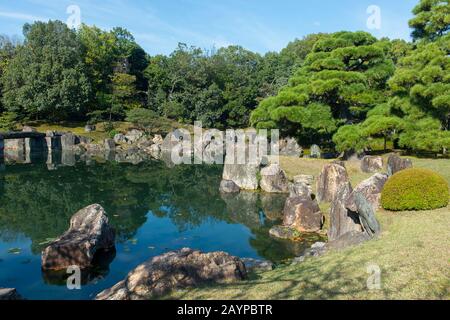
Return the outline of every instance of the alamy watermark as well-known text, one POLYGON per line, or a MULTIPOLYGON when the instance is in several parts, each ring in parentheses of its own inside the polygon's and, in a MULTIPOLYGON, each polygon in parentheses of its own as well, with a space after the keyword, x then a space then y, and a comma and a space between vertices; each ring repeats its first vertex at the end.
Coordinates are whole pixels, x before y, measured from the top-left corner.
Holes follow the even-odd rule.
POLYGON ((71 5, 67 7, 66 12, 69 16, 66 22, 67 26, 71 29, 76 29, 80 28, 81 24, 81 10, 79 6, 77 5, 71 5))
POLYGON ((367 20, 366 25, 369 30, 380 30, 382 26, 382 22, 381 9, 379 6, 375 5, 370 5, 367 9, 366 13, 370 15, 369 16, 367 20))
POLYGON ((370 275, 367 279, 367 289, 370 290, 381 290, 381 268, 376 264, 371 263, 367 265, 366 272, 370 275))
POLYGON ((165 140, 165 144, 169 146, 168 150, 171 152, 171 159, 174 164, 226 164, 249 165, 257 165, 269 158, 271 163, 279 163, 279 149, 280 143, 279 138, 280 134, 278 129, 268 130, 264 129, 260 130, 250 129, 246 130, 240 129, 230 129, 223 131, 213 129, 203 130, 202 123, 197 121, 194 126, 194 134, 185 129, 178 129, 168 134, 165 140))

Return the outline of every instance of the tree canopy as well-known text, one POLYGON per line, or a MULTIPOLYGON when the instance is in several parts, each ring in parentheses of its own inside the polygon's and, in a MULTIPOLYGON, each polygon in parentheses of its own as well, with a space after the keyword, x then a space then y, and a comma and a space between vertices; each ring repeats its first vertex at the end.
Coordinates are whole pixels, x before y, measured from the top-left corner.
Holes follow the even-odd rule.
POLYGON ((341 124, 356 122, 364 118, 367 112, 386 99, 385 90, 386 81, 394 73, 394 65, 391 59, 386 57, 388 48, 384 42, 380 42, 368 33, 362 32, 340 32, 321 37, 316 43, 302 66, 297 70, 287 86, 281 89, 276 96, 263 100, 251 116, 251 123, 258 128, 274 128, 278 127, 287 132, 298 135, 313 134, 332 135, 341 124))

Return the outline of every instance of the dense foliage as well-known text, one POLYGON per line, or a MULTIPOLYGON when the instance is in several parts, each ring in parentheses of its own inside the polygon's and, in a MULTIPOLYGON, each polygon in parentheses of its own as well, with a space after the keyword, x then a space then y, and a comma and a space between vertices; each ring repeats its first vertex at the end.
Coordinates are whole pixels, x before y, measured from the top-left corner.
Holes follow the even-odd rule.
POLYGON ((381 202, 384 209, 395 211, 418 210, 428 210, 445 207, 449 204, 449 187, 445 179, 431 170, 414 168, 401 171, 392 176, 385 185, 382 192, 381 202))
POLYGON ((379 42, 370 34, 363 32, 340 32, 322 37, 317 41, 305 62, 290 80, 288 85, 279 92, 277 96, 264 100, 252 114, 251 121, 257 128, 281 128, 287 133, 299 136, 323 135, 328 139, 335 131, 337 127, 343 124, 357 122, 363 119, 368 111, 386 99, 385 92, 386 81, 394 73, 394 65, 391 59, 386 57, 388 47, 385 42, 379 42))
POLYGON ((235 45, 208 51, 181 43, 170 56, 163 55, 149 56, 135 41, 131 33, 121 27, 106 31, 93 26, 84 25, 78 30, 72 30, 60 21, 39 22, 24 25, 24 43, 0 36, 0 130, 12 129, 17 122, 23 123, 35 119, 51 122, 64 120, 93 122, 129 120, 141 126, 150 126, 161 118, 189 124, 199 120, 205 127, 226 128, 243 128, 253 125, 258 128, 280 128, 282 135, 296 137, 301 145, 317 144, 343 152, 361 151, 382 146, 386 149, 391 146, 417 151, 447 152, 450 147, 450 79, 449 72, 450 36, 448 32, 450 24, 450 6, 448 0, 421 0, 413 10, 414 16, 410 21, 413 42, 409 43, 402 40, 378 39, 365 32, 339 32, 331 34, 313 34, 292 42, 279 52, 271 52, 261 55, 235 45))

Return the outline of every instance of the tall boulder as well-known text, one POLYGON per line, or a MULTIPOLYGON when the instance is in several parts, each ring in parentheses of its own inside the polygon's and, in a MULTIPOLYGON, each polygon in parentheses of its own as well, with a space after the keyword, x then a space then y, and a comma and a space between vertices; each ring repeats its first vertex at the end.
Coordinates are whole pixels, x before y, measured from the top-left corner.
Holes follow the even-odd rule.
POLYGON ((366 156, 362 158, 361 163, 361 168, 362 172, 368 173, 372 173, 380 171, 383 169, 383 158, 378 156, 366 156))
POLYGON ((223 252, 218 252, 204 253, 187 248, 171 252, 155 257, 140 265, 129 273, 125 280, 121 281, 113 287, 102 292, 96 296, 96 300, 144 300, 158 297, 167 294, 174 289, 193 287, 209 283, 228 283, 242 280, 246 278, 247 272, 244 263, 238 258, 223 252))
POLYGON ((268 166, 261 169, 260 174, 261 178, 260 182, 260 186, 263 191, 270 193, 289 193, 289 183, 285 173, 278 164, 272 164, 268 166))
POLYGON ((317 185, 317 198, 319 202, 332 202, 336 196, 337 192, 350 181, 347 172, 345 168, 337 164, 326 164, 323 168, 318 178, 317 185))
POLYGON ((385 174, 378 173, 367 179, 363 181, 355 188, 350 196, 347 201, 346 205, 348 209, 354 212, 358 211, 355 201, 355 194, 362 194, 365 198, 372 206, 375 211, 379 209, 380 205, 381 193, 384 186, 388 179, 388 176, 385 174))
POLYGON ((46 247, 42 253, 42 268, 45 270, 62 270, 74 265, 84 268, 91 267, 95 256, 96 252, 100 250, 113 250, 115 246, 114 242, 115 238, 115 233, 110 225, 104 209, 99 204, 94 204, 78 211, 70 220, 70 228, 59 238, 46 247))
POLYGON ((310 147, 310 157, 313 158, 320 159, 322 155, 322 152, 319 146, 315 144, 310 147))
POLYGON ((346 205, 353 191, 350 182, 345 182, 339 189, 331 205, 330 214, 330 222, 328 234, 328 237, 330 241, 336 240, 345 234, 349 232, 361 232, 362 228, 360 224, 358 214, 349 210, 346 205))
POLYGON ((413 167, 412 161, 409 159, 404 159, 395 154, 393 154, 388 157, 388 164, 387 171, 389 176, 391 176, 400 171, 413 167))

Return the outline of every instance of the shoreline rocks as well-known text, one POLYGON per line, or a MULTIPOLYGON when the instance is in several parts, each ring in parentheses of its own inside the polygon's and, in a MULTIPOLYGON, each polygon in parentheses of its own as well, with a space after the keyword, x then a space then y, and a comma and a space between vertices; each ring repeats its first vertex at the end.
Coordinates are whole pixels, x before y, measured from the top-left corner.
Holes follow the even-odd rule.
POLYGON ((159 297, 169 293, 175 289, 187 288, 210 283, 228 283, 242 280, 247 277, 247 271, 243 262, 238 258, 230 255, 224 252, 216 252, 206 253, 186 248, 180 250, 167 253, 153 258, 140 265, 129 273, 126 278, 110 288, 100 293, 96 296, 96 300, 145 300, 159 297))
POLYGON ((102 250, 106 251, 115 249, 114 239, 115 241, 115 233, 110 225, 104 209, 99 204, 94 204, 78 211, 70 220, 70 228, 60 237, 43 250, 41 264, 43 270, 60 270, 68 268, 70 266, 75 265, 81 268, 91 268, 96 252, 102 250))
POLYGON ((319 232, 323 225, 323 216, 319 206, 316 200, 313 200, 309 197, 291 197, 287 199, 283 213, 283 226, 287 227, 292 228, 301 233, 312 233, 319 232))
POLYGON ((260 174, 261 178, 260 182, 260 186, 263 191, 270 193, 289 193, 289 187, 288 180, 285 173, 278 164, 272 164, 268 166, 261 169, 260 174))

